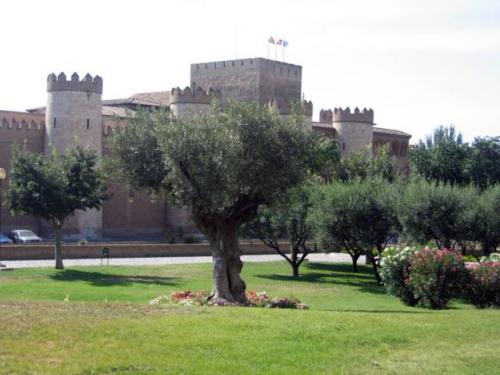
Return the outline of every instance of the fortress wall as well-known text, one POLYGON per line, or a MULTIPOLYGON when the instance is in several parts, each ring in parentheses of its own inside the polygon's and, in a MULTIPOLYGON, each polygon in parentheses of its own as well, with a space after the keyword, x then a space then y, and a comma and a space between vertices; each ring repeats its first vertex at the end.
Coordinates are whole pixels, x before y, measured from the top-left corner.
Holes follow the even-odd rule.
MULTIPOLYGON (((45 116, 42 114, 34 114, 22 112, 6 111, 0 111, 0 167, 6 169, 7 173, 7 179, 2 182, 2 197, 8 187, 8 180, 9 176, 10 162, 12 155, 12 147, 16 144, 21 148, 36 153, 43 153, 45 124, 45 116)), ((19 215, 13 216, 10 213, 8 208, 3 203, 1 213, 1 231, 7 232, 13 229, 25 228, 39 233, 39 221, 32 217, 19 215)))
POLYGON ((259 104, 265 104, 272 98, 278 101, 278 106, 281 108, 287 108, 291 100, 300 100, 302 91, 301 92, 302 69, 300 66, 265 60, 262 63, 262 68, 260 72, 259 104))
MULTIPOLYGON (((143 237, 150 238, 164 238, 165 228, 165 220, 166 211, 164 202, 160 201, 152 202, 147 193, 143 192, 137 192, 130 198, 127 188, 116 182, 110 181, 108 192, 112 198, 104 202, 102 210, 103 232, 103 237, 139 238, 143 237)), ((110 156, 111 152, 109 145, 109 140, 116 126, 124 126, 125 122, 117 123, 114 117, 110 116, 103 116, 103 157, 110 156)))

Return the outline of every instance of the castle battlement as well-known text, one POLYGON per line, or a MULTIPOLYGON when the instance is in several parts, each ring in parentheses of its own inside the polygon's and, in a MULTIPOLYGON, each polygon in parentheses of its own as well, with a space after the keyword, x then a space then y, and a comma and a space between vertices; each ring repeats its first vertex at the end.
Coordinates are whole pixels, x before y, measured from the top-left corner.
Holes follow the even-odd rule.
POLYGON ((297 65, 279 61, 261 58, 248 58, 246 59, 227 60, 192 64, 191 67, 191 71, 208 70, 213 70, 236 69, 241 68, 245 69, 254 68, 258 68, 276 73, 292 75, 291 74, 297 75, 301 73, 302 67, 297 65))
POLYGON ((334 108, 332 115, 332 122, 350 122, 367 123, 374 124, 374 111, 371 109, 366 109, 360 110, 357 106, 352 113, 350 108, 348 107, 344 109, 340 108, 334 108))
POLYGON ((90 74, 86 74, 84 78, 81 81, 77 73, 73 73, 69 81, 65 75, 62 71, 57 77, 53 72, 47 78, 47 92, 58 91, 67 91, 90 92, 98 94, 102 94, 103 90, 103 81, 101 77, 97 75, 93 78, 90 74))
POLYGON ((304 116, 308 117, 312 117, 313 113, 313 105, 312 101, 308 101, 304 100, 303 103, 303 110, 304 116))
POLYGON ((331 109, 326 110, 322 109, 319 114, 319 122, 322 123, 332 123, 333 115, 333 113, 331 109))
POLYGON ((45 116, 41 115, 35 115, 28 113, 18 112, 0 111, 0 129, 8 130, 33 130, 37 131, 44 130, 45 124, 45 116))
POLYGON ((220 91, 212 88, 205 90, 201 87, 197 86, 193 83, 192 87, 187 87, 184 89, 176 88, 172 88, 170 94, 170 104, 178 104, 182 103, 193 104, 210 104, 213 99, 222 97, 220 91))

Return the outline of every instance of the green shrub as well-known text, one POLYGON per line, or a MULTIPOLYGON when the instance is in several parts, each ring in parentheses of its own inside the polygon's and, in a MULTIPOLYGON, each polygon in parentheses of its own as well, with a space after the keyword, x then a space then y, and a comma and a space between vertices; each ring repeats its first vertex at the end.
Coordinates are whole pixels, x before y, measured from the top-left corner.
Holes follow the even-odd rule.
POLYGON ((412 306, 416 305, 418 301, 413 292, 408 284, 409 278, 410 259, 417 250, 417 247, 407 247, 403 249, 393 247, 385 250, 382 255, 383 265, 381 272, 381 276, 387 293, 399 298, 406 304, 412 306))
POLYGON ((457 253, 448 249, 434 250, 425 248, 413 254, 410 259, 409 275, 408 284, 420 306, 430 308, 444 308, 452 297, 459 291, 464 284, 465 268, 462 257, 457 253))
POLYGON ((483 262, 476 264, 472 267, 468 268, 468 277, 467 290, 470 301, 478 308, 495 307, 500 307, 500 261, 483 261, 483 262))

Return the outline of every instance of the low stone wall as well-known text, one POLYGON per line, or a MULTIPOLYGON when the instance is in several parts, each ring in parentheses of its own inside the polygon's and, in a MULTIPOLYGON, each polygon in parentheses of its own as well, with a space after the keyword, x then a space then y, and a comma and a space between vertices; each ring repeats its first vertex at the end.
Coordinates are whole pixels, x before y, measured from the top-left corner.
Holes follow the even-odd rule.
MULTIPOLYGON (((104 247, 110 249, 110 257, 115 258, 140 257, 161 257, 184 256, 211 256, 210 246, 206 243, 194 244, 175 244, 153 243, 128 243, 91 243, 83 245, 75 244, 64 244, 62 252, 65 259, 88 258, 100 258, 104 247)), ((29 260, 50 259, 54 258, 54 243, 43 243, 41 244, 24 244, 0 245, 0 260, 29 260)), ((241 242, 240 247, 244 255, 257 254, 275 254, 274 250, 267 247, 259 241, 241 242)), ((283 243, 283 248, 288 249, 287 243, 283 243)))

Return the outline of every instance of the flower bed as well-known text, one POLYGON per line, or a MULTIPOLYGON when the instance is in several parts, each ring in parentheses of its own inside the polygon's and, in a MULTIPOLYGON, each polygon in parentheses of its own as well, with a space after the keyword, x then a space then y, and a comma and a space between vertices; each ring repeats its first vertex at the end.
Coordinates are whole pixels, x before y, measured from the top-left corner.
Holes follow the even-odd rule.
MULTIPOLYGON (((280 308, 303 309, 308 309, 307 305, 294 298, 273 298, 265 292, 246 291, 246 297, 248 303, 244 306, 257 307, 280 308)), ((199 291, 177 291, 170 294, 170 296, 162 295, 154 299, 149 302, 150 305, 157 305, 165 303, 172 303, 182 305, 195 306, 212 305, 209 300, 210 292, 203 290, 199 291)))

